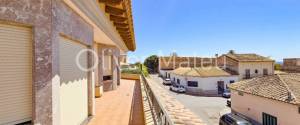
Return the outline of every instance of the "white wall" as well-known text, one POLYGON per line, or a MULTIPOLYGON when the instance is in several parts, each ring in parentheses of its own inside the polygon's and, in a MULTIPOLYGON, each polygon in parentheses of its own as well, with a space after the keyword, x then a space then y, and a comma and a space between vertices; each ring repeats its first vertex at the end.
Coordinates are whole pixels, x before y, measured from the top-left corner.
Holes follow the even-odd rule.
POLYGON ((177 82, 177 79, 180 79, 180 84, 186 87, 187 90, 194 92, 201 91, 210 93, 215 94, 217 94, 218 86, 217 82, 220 81, 224 81, 224 87, 226 90, 226 85, 229 85, 231 80, 234 80, 236 83, 238 80, 238 76, 218 77, 197 77, 185 76, 177 75, 173 73, 171 73, 171 81, 172 79, 172 82, 175 77, 175 82, 177 82), (187 85, 187 81, 197 81, 198 83, 198 87, 188 87, 187 85))
POLYGON ((298 108, 299 106, 274 100, 261 97, 243 93, 243 96, 239 95, 237 91, 232 90, 231 92, 232 110, 252 119, 260 123, 262 123, 262 114, 263 112, 271 115, 277 117, 277 121, 278 125, 299 125, 300 123, 300 113, 298 113, 298 108))
POLYGON ((240 79, 243 79, 245 76, 245 71, 246 69, 250 69, 250 73, 251 77, 263 76, 263 69, 268 69, 268 73, 269 75, 273 75, 274 73, 274 63, 272 62, 243 62, 239 63, 239 71, 238 71, 240 75, 240 79), (255 71, 257 68, 258 72, 256 75, 255 71))
POLYGON ((103 74, 104 76, 111 75, 112 75, 112 56, 110 55, 104 55, 103 60, 104 65, 103 68, 104 68, 103 71, 104 69, 103 74))
POLYGON ((163 79, 164 78, 168 77, 166 75, 166 71, 168 75, 169 74, 174 70, 159 70, 159 73, 162 77, 163 75, 163 79))

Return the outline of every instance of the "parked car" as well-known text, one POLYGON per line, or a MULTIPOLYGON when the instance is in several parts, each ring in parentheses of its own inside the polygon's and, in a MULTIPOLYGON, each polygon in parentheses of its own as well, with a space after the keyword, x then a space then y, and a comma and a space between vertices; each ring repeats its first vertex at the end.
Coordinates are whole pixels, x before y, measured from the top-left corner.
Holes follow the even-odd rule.
POLYGON ((167 78, 165 80, 164 78, 163 84, 166 85, 171 85, 172 83, 171 79, 167 78))
POLYGON ((226 114, 220 117, 219 124, 220 125, 252 125, 248 120, 238 115, 231 113, 227 114, 226 114))
POLYGON ((186 91, 185 87, 181 85, 177 84, 174 84, 170 86, 170 90, 173 91, 181 93, 185 93, 186 91))
POLYGON ((223 93, 222 96, 225 98, 230 98, 231 97, 231 93, 230 90, 226 89, 223 93))
POLYGON ((231 99, 227 99, 227 106, 230 107, 231 107, 231 99))

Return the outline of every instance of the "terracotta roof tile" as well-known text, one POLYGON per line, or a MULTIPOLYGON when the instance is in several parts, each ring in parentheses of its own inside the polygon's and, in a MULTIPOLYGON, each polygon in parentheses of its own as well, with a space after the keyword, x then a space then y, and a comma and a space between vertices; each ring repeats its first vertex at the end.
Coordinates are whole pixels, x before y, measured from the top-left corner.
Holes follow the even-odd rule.
POLYGON ((261 77, 259 77, 248 80, 241 81, 230 85, 229 87, 234 90, 241 91, 247 93, 272 99, 289 103, 296 104, 300 104, 300 74, 298 73, 288 73, 286 74, 280 74, 261 77), (291 93, 292 100, 289 100, 289 93, 291 93))
POLYGON ((240 61, 245 61, 243 62, 250 61, 275 61, 271 59, 266 57, 255 54, 227 54, 225 55, 233 59, 240 61))
POLYGON ((194 68, 187 68, 182 67, 175 69, 175 70, 171 72, 178 75, 191 76, 204 77, 208 77, 225 76, 229 76, 234 75, 229 72, 224 70, 217 67, 210 67, 194 68))

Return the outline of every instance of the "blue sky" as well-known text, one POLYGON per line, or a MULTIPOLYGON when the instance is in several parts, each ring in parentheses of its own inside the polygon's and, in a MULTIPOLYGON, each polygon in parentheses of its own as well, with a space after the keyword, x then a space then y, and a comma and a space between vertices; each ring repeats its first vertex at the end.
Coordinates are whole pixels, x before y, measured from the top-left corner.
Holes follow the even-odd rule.
MULTIPOLYGON (((213 56, 217 53, 220 54, 225 53, 232 49, 239 53, 257 53, 265 56, 269 56, 279 61, 286 57, 300 57, 300 0, 132 0, 133 4, 133 8, 134 24, 137 50, 128 54, 129 57, 138 57, 142 59, 152 54, 167 55, 174 51, 180 56, 213 56)), ((139 61, 135 59, 131 59, 130 62, 139 61)))

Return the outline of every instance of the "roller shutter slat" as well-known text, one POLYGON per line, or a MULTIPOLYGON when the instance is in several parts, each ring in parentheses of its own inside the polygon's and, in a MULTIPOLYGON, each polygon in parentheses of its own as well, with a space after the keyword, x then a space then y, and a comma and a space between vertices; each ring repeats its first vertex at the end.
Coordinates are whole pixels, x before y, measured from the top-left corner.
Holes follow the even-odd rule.
MULTIPOLYGON (((60 116, 61 122, 60 124, 65 125, 70 125, 80 123, 89 116, 87 111, 88 107, 87 97, 88 95, 87 86, 87 72, 83 71, 82 71, 77 67, 75 61, 77 53, 87 47, 77 43, 65 38, 61 38, 60 42, 59 43, 59 65, 61 85, 60 88, 60 100, 61 112, 60 116), (74 119, 72 120, 69 119, 74 119)), ((80 63, 85 67, 87 67, 87 55, 85 52, 80 59, 80 63)))
POLYGON ((15 123, 15 121, 24 122, 24 119, 31 119, 32 115, 32 54, 32 33, 30 28, 10 25, 0 24, 0 69, 1 67, 0 77, 1 81, 0 82, 0 124, 4 124, 15 123))

